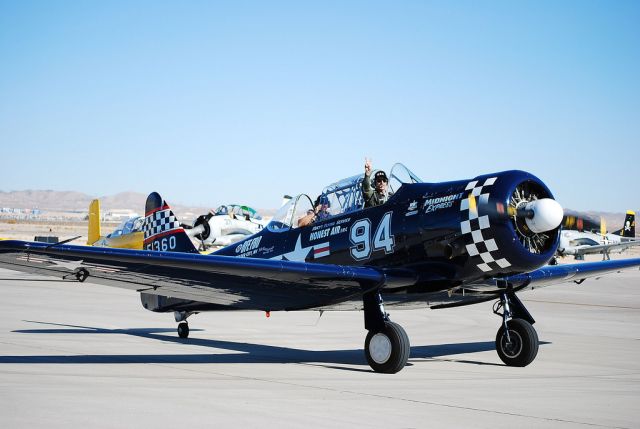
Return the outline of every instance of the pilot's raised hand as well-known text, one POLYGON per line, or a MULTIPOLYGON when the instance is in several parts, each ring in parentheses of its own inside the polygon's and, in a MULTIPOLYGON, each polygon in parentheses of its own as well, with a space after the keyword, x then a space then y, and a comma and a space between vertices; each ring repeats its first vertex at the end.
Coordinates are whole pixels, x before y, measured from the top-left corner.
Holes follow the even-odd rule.
POLYGON ((365 175, 369 176, 371 173, 372 166, 371 165, 371 159, 365 157, 365 175))

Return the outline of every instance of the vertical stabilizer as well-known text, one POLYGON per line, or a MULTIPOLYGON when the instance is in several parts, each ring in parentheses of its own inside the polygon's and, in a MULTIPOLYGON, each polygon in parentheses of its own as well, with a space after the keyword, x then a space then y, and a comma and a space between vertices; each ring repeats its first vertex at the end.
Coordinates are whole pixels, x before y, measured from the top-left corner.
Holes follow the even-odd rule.
POLYGON ((627 210, 624 222, 622 229, 615 231, 614 234, 627 238, 635 238, 635 212, 631 210, 627 210))
POLYGON ((624 236, 634 238, 636 235, 636 213, 632 210, 628 210, 627 215, 624 219, 624 227, 621 228, 624 232, 624 236), (630 228, 627 230, 627 226, 630 228))
POLYGON ((626 214, 624 224, 622 230, 622 237, 635 238, 635 212, 630 210, 626 214))
POLYGON ((144 242, 143 249, 150 250, 172 252, 199 253, 187 235, 172 211, 170 207, 157 192, 153 192, 147 198, 145 210, 145 219, 143 228, 144 234, 144 242))
POLYGON ((89 205, 88 226, 88 236, 87 245, 92 245, 101 238, 100 212, 100 203, 98 199, 94 199, 89 205))

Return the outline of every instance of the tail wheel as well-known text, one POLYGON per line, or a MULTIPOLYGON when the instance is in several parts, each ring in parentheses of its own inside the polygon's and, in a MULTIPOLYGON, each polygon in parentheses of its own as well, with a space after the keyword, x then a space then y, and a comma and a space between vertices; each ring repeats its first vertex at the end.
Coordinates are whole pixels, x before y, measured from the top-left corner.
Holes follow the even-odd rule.
POLYGON ((189 334, 189 328, 188 323, 184 322, 180 323, 179 324, 177 330, 178 334, 180 338, 188 338, 189 334))
POLYGON ((537 354, 539 346, 539 340, 536 331, 530 323, 522 319, 512 319, 507 322, 509 336, 507 337, 504 326, 501 326, 497 333, 496 340, 496 350, 501 360, 508 366, 524 367, 530 364, 535 358, 537 354))
POLYGON ((371 367, 375 372, 386 373, 396 373, 403 369, 407 362, 410 354, 410 346, 409 339, 404 329, 399 325, 393 322, 386 321, 383 329, 379 331, 369 331, 366 338, 364 350, 367 361, 371 367))

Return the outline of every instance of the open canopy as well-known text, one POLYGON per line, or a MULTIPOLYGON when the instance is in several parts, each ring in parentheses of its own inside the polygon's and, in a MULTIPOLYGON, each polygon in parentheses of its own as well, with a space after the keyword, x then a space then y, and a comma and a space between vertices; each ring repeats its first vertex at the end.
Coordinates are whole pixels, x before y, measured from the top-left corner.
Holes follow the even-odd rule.
POLYGON ((144 217, 139 216, 135 216, 130 218, 123 221, 113 232, 108 235, 109 238, 114 238, 123 235, 141 231, 143 226, 144 221, 144 217))
POLYGON ((262 220, 262 217, 258 214, 256 210, 248 206, 243 205, 231 204, 221 205, 214 211, 214 215, 228 215, 232 214, 238 217, 246 218, 247 216, 252 219, 262 220))
MULTIPOLYGON (((313 200, 306 194, 300 194, 290 199, 274 216, 267 228, 273 231, 282 231, 297 227, 299 220, 315 208, 312 201, 324 200, 329 202, 328 212, 331 216, 361 210, 364 206, 361 184, 364 177, 364 173, 342 179, 325 187, 319 197, 313 200)), ((421 183, 422 180, 401 163, 395 163, 388 174, 390 191, 395 193, 404 183, 421 183)), ((377 170, 373 170, 371 176, 372 178, 377 170)))

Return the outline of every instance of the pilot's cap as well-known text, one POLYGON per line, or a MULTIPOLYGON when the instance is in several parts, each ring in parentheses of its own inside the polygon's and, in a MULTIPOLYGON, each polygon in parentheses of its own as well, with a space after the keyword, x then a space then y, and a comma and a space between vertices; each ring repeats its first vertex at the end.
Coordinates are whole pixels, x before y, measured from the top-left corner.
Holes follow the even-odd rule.
POLYGON ((376 172, 374 178, 374 182, 379 180, 383 180, 384 182, 388 182, 388 179, 385 172, 381 170, 376 172))
POLYGON ((329 207, 331 206, 328 196, 323 194, 319 196, 317 201, 317 205, 325 205, 329 207))

